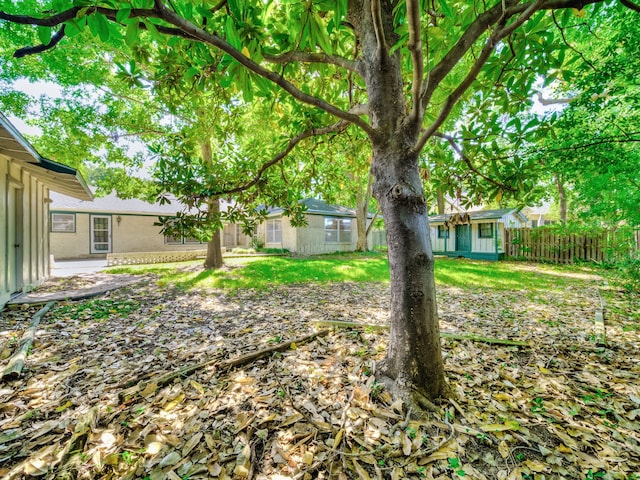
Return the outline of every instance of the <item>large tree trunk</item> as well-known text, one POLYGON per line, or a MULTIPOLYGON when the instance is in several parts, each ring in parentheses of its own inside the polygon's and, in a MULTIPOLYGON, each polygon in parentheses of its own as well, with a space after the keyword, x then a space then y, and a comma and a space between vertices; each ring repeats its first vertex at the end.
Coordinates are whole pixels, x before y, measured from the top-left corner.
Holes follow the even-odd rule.
POLYGON ((449 393, 445 379, 440 344, 432 252, 425 199, 418 166, 419 153, 415 149, 422 125, 423 107, 418 105, 410 117, 406 109, 400 56, 398 51, 389 56, 384 47, 396 44, 398 38, 393 27, 393 11, 390 3, 371 0, 349 3, 349 17, 361 42, 361 71, 367 88, 369 116, 375 133, 370 136, 373 149, 372 172, 375 178, 373 193, 379 204, 386 225, 391 289, 390 316, 390 334, 387 355, 378 368, 379 379, 396 395, 417 406, 425 406, 430 401, 449 393))
POLYGON ((392 149, 375 153, 373 171, 375 176, 374 195, 379 202, 386 225, 391 286, 390 321, 391 327, 387 354, 378 371, 382 374, 382 381, 398 396, 422 406, 429 401, 448 393, 441 353, 434 275, 434 259, 431 247, 426 204, 420 179, 417 160, 400 151, 392 149))

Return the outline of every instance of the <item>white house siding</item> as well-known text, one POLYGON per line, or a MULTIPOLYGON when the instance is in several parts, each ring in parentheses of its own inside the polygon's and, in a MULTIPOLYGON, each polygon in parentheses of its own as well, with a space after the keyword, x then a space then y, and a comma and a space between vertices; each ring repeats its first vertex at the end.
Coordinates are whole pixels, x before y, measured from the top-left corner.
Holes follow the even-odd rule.
POLYGON ((48 227, 48 189, 45 185, 6 156, 0 154, 0 216, 2 220, 0 224, 0 306, 5 304, 12 293, 27 290, 41 283, 49 274, 49 247, 47 235, 48 227), (13 220, 13 227, 8 226, 13 220))
POLYGON ((332 253, 338 251, 354 251, 357 243, 357 227, 355 218, 348 218, 351 220, 351 242, 325 242, 325 218, 347 218, 349 217, 340 217, 328 215, 306 215, 308 226, 296 229, 298 238, 297 243, 298 248, 296 252, 306 254, 319 254, 332 253))
POLYGON ((495 239, 496 225, 496 220, 493 221, 488 221, 480 222, 472 224, 472 252, 485 253, 496 253, 495 239), (479 223, 485 223, 492 224, 493 234, 491 238, 479 238, 479 223))
MULTIPOLYGON (((266 221, 259 225, 256 232, 257 237, 265 240, 264 247, 269 248, 282 248, 296 253, 313 255, 331 253, 338 251, 354 251, 357 244, 357 228, 356 219, 350 217, 315 214, 305 214, 307 225, 300 227, 293 227, 287 217, 277 216, 270 217, 269 220, 280 218, 282 222, 282 242, 266 242, 266 221), (325 218, 351 218, 351 242, 325 242, 325 218)), ((370 248, 377 246, 373 239, 371 231, 367 241, 370 248)), ((386 244, 385 233, 381 232, 378 236, 380 245, 386 244)))
POLYGON ((449 239, 442 238, 438 238, 438 226, 443 224, 430 224, 430 233, 432 248, 433 252, 446 252, 444 251, 453 252, 455 249, 455 227, 449 227, 449 239))

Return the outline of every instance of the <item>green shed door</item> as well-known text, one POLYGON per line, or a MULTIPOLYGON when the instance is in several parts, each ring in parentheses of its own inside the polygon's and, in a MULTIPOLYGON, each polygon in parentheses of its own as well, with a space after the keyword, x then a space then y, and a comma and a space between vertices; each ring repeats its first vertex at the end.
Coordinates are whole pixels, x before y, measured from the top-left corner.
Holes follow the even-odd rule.
POLYGON ((471 251, 471 225, 456 225, 455 230, 455 236, 456 244, 455 249, 456 251, 469 252, 471 251))

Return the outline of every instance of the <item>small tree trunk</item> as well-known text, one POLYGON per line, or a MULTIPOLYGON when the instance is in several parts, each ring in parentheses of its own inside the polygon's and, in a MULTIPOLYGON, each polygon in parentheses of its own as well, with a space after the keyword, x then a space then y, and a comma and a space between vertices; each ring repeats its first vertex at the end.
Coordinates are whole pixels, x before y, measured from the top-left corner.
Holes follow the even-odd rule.
POLYGON ((567 202, 566 191, 564 185, 564 183, 561 178, 559 174, 556 174, 555 177, 556 185, 558 193, 559 199, 559 210, 560 220, 565 224, 567 220, 567 202))
POLYGON ((372 182, 373 176, 369 172, 366 190, 363 194, 360 190, 356 197, 356 213, 357 233, 358 237, 355 251, 364 252, 369 251, 368 242, 368 237, 369 229, 367 223, 368 221, 369 205, 372 193, 372 182))
POLYGON ((429 401, 449 393, 445 378, 441 351, 434 276, 434 259, 431 246, 426 205, 418 168, 417 157, 413 158, 405 151, 395 149, 376 153, 374 157, 374 194, 379 203, 386 224, 391 288, 390 321, 391 328, 387 355, 380 365, 381 380, 397 395, 423 407, 429 401))
POLYGON ((440 215, 445 214, 445 200, 444 193, 442 189, 443 188, 438 187, 436 190, 437 210, 438 214, 440 215))
MULTIPOLYGON (((204 265, 204 268, 208 270, 221 268, 223 266, 223 262, 221 246, 221 233, 219 228, 216 228, 211 239, 210 240, 207 245, 207 253, 204 265)), ((219 215, 220 203, 218 198, 209 201, 209 218, 213 221, 215 216, 219 215)))
MULTIPOLYGON (((216 228, 207 246, 207 253, 204 265, 204 268, 208 270, 221 268, 223 264, 222 252, 221 247, 220 228, 216 228)), ((208 220, 209 224, 214 223, 219 224, 220 208, 220 201, 218 197, 208 199, 208 220)), ((205 163, 209 165, 213 163, 210 139, 208 137, 201 140, 200 145, 202 158, 205 163)))

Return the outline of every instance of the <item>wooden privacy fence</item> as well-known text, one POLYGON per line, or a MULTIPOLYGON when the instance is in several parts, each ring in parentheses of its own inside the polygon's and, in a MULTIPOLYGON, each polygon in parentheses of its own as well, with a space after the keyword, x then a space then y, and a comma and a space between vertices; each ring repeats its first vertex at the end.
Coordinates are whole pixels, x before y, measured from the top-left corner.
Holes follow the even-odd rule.
POLYGON ((505 253, 507 257, 518 258, 536 262, 563 263, 571 263, 583 261, 592 262, 614 261, 631 257, 637 253, 640 243, 640 231, 636 231, 630 236, 628 232, 623 232, 608 230, 593 234, 565 233, 559 233, 541 228, 510 228, 505 230, 505 253))

